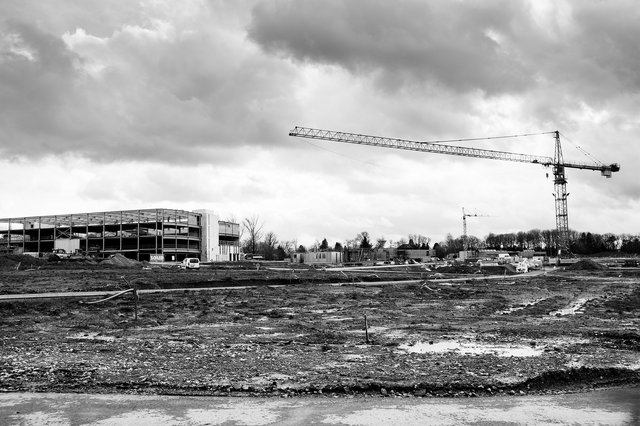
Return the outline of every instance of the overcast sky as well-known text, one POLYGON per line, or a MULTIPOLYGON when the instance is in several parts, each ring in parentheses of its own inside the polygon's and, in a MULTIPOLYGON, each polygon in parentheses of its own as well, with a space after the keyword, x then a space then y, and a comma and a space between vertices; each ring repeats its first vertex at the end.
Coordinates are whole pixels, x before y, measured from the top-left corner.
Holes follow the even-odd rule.
MULTIPOLYGON (((1 0, 0 5, 0 217, 10 217, 143 208, 212 209, 223 219, 240 220, 255 215, 280 238, 308 245, 327 237, 330 244, 352 238, 362 230, 394 242, 410 233, 428 236, 435 242, 462 233, 462 208, 489 216, 468 218, 469 233, 482 238, 489 234, 556 228, 551 170, 537 165, 393 150, 288 137, 295 125, 424 141, 561 131, 565 160, 590 163, 583 150, 604 163, 620 163, 621 171, 608 180, 593 171, 568 169, 569 227, 578 231, 640 233, 640 148, 640 9, 635 1, 381 1, 263 1, 1 0)), ((553 157, 553 136, 478 141, 464 145, 553 157)))

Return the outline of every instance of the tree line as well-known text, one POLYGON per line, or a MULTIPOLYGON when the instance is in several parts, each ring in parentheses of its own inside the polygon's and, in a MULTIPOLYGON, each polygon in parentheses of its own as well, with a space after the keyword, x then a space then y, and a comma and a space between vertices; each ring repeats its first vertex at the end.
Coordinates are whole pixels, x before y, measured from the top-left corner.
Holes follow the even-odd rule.
MULTIPOLYGON (((491 233, 483 239, 473 236, 463 236, 455 237, 448 233, 445 240, 430 245, 432 239, 420 234, 410 234, 396 241, 387 240, 384 236, 374 238, 366 231, 360 232, 353 238, 331 244, 325 237, 308 247, 298 244, 296 240, 280 241, 273 231, 266 232, 258 215, 243 219, 241 226, 241 247, 244 253, 263 256, 267 260, 282 260, 288 258, 295 252, 341 250, 348 249, 380 249, 390 247, 399 247, 415 249, 434 249, 437 257, 444 257, 449 254, 456 254, 466 246, 471 250, 490 249, 511 251, 532 250, 555 256, 558 237, 557 231, 535 229, 520 232, 499 234, 491 233)), ((571 252, 578 255, 594 255, 602 253, 619 253, 629 255, 640 255, 640 234, 616 234, 608 233, 602 234, 587 232, 569 231, 569 243, 571 252)))

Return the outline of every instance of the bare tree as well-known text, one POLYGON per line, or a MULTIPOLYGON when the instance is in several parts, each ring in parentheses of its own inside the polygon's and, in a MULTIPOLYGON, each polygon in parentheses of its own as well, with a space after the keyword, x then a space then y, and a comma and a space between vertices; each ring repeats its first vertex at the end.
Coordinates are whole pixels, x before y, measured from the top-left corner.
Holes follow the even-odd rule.
POLYGON ((262 244, 264 251, 264 255, 266 260, 273 260, 275 251, 278 244, 278 240, 275 233, 270 231, 265 234, 264 240, 262 244))
POLYGON ((264 239, 264 243, 268 246, 274 248, 278 245, 278 240, 276 234, 271 231, 266 233, 264 239))
POLYGON ((297 239, 287 241, 283 241, 281 244, 286 254, 289 255, 295 252, 298 245, 297 243, 297 239))
POLYGON ((409 240, 412 240, 416 246, 421 247, 428 247, 429 244, 431 240, 429 237, 424 236, 420 234, 409 234, 408 236, 409 240))
POLYGON ((245 218, 242 223, 243 230, 247 232, 247 238, 244 245, 251 253, 255 253, 260 239, 262 236, 262 231, 263 225, 260 220, 258 215, 255 215, 249 218, 245 218))
POLYGON ((482 241, 477 237, 472 235, 468 235, 467 238, 467 245, 470 250, 477 250, 477 249, 481 248, 482 241))
POLYGON ((368 249, 372 248, 371 240, 368 232, 367 231, 363 231, 357 235, 355 239, 356 243, 360 248, 364 249, 368 249))

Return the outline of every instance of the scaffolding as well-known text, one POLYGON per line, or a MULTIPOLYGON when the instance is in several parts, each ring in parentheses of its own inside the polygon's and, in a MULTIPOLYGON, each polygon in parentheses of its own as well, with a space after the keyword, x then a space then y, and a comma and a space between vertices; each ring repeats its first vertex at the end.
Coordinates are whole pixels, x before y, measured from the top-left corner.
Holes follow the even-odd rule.
MULTIPOLYGON (((187 257, 201 258, 203 243, 202 219, 203 213, 191 212, 183 210, 159 209, 128 210, 7 218, 0 219, 0 251, 30 253, 49 253, 58 248, 77 250, 97 258, 105 258, 113 254, 119 253, 136 260, 159 261, 180 261, 187 257)), ((239 245, 239 225, 227 222, 219 222, 220 230, 225 232, 219 236, 226 244, 239 245)))

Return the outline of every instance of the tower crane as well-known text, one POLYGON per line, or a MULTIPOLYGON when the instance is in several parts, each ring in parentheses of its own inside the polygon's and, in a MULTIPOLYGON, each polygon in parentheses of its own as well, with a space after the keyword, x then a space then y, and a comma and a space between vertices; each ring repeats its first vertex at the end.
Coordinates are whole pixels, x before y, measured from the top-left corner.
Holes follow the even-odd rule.
MULTIPOLYGON (((618 172, 621 168, 616 162, 608 165, 602 163, 596 164, 589 164, 573 162, 565 162, 562 153, 559 131, 548 132, 554 135, 555 141, 555 148, 554 157, 543 156, 449 145, 442 143, 451 141, 424 142, 328 130, 324 130, 297 126, 289 132, 290 136, 313 139, 397 149, 444 154, 498 160, 537 164, 552 168, 554 179, 554 190, 558 254, 561 254, 562 250, 568 251, 569 239, 568 214, 565 169, 572 168, 586 170, 600 171, 602 176, 610 178, 613 172, 618 172)), ((461 141, 466 139, 457 139, 461 141)))
POLYGON ((472 214, 465 211, 464 207, 462 207, 463 216, 463 246, 464 252, 468 250, 467 224, 466 219, 468 217, 487 217, 489 216, 475 213, 472 214))

